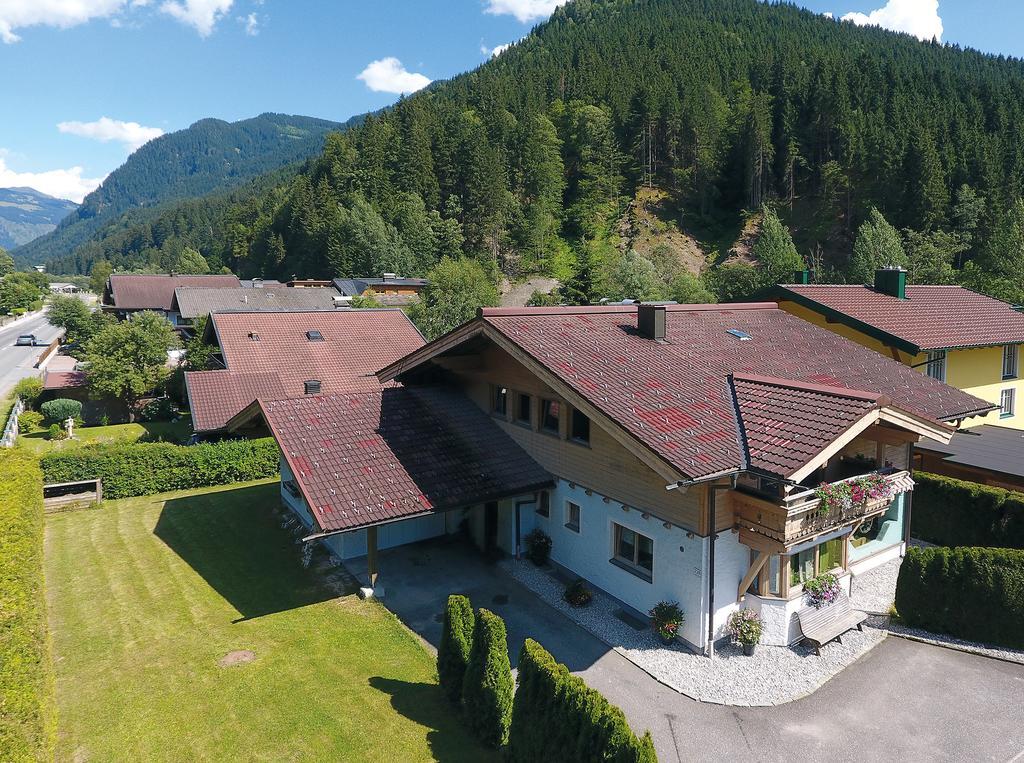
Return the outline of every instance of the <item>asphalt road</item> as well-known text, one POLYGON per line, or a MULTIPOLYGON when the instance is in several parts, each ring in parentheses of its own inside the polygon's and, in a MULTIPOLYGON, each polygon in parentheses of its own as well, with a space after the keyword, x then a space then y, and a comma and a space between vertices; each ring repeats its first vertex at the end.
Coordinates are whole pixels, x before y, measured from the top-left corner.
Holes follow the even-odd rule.
POLYGON ((58 336, 60 330, 50 325, 44 312, 27 319, 0 328, 0 396, 5 395, 22 378, 41 374, 33 366, 49 343, 58 336), (22 334, 34 334, 43 345, 35 347, 15 346, 16 338, 22 334))

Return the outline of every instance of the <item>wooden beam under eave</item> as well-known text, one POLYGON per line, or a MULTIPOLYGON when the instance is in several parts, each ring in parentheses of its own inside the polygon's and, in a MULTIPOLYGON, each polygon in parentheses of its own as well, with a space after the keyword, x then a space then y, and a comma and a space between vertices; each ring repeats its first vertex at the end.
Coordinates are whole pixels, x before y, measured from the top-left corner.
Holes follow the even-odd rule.
POLYGON ((897 446, 904 445, 908 443, 914 443, 920 441, 920 435, 916 433, 878 425, 867 428, 859 437, 888 445, 897 446))
POLYGON ((738 588, 738 601, 744 601, 746 590, 768 561, 769 554, 757 549, 755 558, 747 572, 742 579, 738 588))

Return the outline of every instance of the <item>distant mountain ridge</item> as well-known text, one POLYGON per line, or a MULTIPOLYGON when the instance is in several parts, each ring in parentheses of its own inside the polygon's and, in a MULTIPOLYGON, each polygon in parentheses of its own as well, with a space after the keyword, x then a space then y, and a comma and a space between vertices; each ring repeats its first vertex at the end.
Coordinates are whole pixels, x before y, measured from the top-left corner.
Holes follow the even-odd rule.
POLYGON ((172 200, 194 197, 238 187, 254 177, 303 160, 318 153, 328 132, 344 128, 342 124, 312 117, 265 113, 253 118, 232 122, 209 118, 197 121, 189 127, 154 139, 137 150, 94 191, 87 196, 77 210, 60 222, 56 230, 12 252, 18 264, 37 264, 49 259, 67 255, 107 224, 138 209, 152 207, 172 200))
POLYGON ((56 198, 27 187, 0 188, 0 248, 11 249, 27 243, 55 229, 60 221, 77 208, 75 203, 68 200, 56 198))

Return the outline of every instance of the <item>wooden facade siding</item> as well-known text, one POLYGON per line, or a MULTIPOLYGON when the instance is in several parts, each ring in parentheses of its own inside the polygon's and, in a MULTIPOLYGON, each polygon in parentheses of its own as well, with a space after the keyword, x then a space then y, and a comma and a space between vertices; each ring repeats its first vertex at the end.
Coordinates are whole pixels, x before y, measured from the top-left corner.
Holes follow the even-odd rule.
POLYGON ((706 486, 693 486, 687 492, 665 490, 667 481, 591 419, 589 446, 568 440, 569 413, 571 406, 528 369, 501 349, 489 344, 474 356, 436 357, 433 362, 453 373, 466 395, 484 410, 490 412, 493 387, 500 386, 509 390, 508 415, 498 423, 541 466, 554 475, 596 492, 613 500, 652 514, 660 519, 701 534, 706 534, 706 486), (560 435, 539 431, 542 399, 551 399, 561 402, 560 435), (518 393, 528 394, 534 399, 531 408, 533 420, 530 428, 514 421, 518 393))

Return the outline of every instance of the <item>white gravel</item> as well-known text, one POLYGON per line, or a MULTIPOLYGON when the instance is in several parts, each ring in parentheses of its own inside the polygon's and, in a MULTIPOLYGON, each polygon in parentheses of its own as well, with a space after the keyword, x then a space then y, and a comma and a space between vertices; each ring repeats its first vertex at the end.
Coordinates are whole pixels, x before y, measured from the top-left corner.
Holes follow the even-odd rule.
POLYGON ((767 706, 785 703, 810 694, 885 638, 885 618, 870 618, 862 632, 851 631, 844 635, 842 644, 834 642, 825 646, 819 658, 812 648, 758 646, 754 657, 744 657, 740 647, 731 645, 717 650, 713 660, 692 653, 682 646, 664 647, 649 628, 639 632, 613 615, 621 607, 610 597, 596 590, 591 604, 584 608, 573 608, 562 599, 564 583, 527 561, 504 560, 502 564, 514 578, 663 684, 694 699, 710 703, 747 706, 767 706))
POLYGON ((854 576, 851 585, 851 603, 854 608, 873 614, 887 615, 895 600, 896 585, 902 558, 897 558, 868 571, 854 576))

